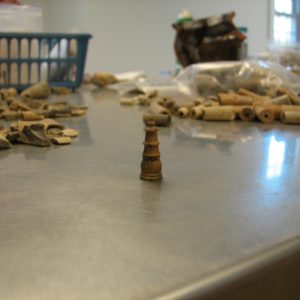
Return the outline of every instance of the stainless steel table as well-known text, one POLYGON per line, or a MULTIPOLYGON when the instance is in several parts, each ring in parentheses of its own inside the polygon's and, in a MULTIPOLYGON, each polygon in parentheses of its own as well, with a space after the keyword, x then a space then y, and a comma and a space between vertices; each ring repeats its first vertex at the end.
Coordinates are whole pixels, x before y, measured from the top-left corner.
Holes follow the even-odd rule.
POLYGON ((162 182, 144 182, 139 179, 140 166, 144 137, 141 108, 135 107, 121 107, 113 91, 84 91, 80 94, 68 96, 73 102, 90 106, 87 117, 60 120, 65 124, 80 131, 80 137, 70 146, 45 148, 17 145, 9 151, 0 151, 0 300, 34 300, 155 299, 294 299, 300 274, 299 236, 300 230, 300 151, 300 127, 293 126, 234 123, 205 123, 198 121, 175 119, 171 128, 160 128, 159 135, 164 178, 162 182))

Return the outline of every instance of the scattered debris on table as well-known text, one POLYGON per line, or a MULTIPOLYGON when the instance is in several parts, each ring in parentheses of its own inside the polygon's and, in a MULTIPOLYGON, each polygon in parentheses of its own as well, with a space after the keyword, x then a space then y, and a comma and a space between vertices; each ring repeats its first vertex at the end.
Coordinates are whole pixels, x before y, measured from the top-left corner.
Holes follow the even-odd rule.
MULTIPOLYGON (((242 61, 238 62, 220 62, 197 64, 185 68, 174 78, 168 80, 175 84, 176 88, 168 89, 168 82, 163 81, 159 84, 153 85, 150 81, 144 80, 136 83, 136 87, 140 89, 145 93, 129 97, 128 90, 126 97, 120 92, 120 105, 139 105, 146 108, 144 122, 147 123, 149 119, 156 122, 156 126, 168 126, 171 122, 171 116, 181 118, 190 118, 207 121, 232 121, 238 119, 245 122, 257 120, 264 123, 271 123, 278 120, 287 124, 299 124, 300 108, 300 84, 299 77, 279 66, 269 65, 256 61, 242 61), (166 115, 170 116, 164 123, 156 115, 166 115), (290 110, 294 113, 285 113, 290 110)), ((123 88, 119 86, 122 93, 123 88)))
POLYGON ((9 149, 12 144, 20 143, 43 147, 48 147, 52 144, 59 145, 64 145, 71 144, 74 138, 78 137, 79 133, 76 129, 67 128, 62 124, 52 119, 55 118, 66 118, 85 115, 87 110, 86 106, 74 106, 65 101, 49 101, 48 98, 52 93, 62 95, 72 92, 68 89, 63 87, 50 87, 48 83, 44 82, 40 82, 26 89, 19 95, 14 88, 0 90, 0 119, 7 121, 15 121, 7 129, 3 122, 0 125, 0 150, 9 149))
POLYGON ((130 98, 120 98, 120 105, 140 105, 148 107, 148 111, 144 114, 143 118, 145 125, 149 121, 154 121, 157 126, 169 126, 171 122, 171 116, 175 116, 179 118, 190 118, 207 121, 232 121, 238 119, 245 122, 253 121, 257 120, 263 123, 273 123, 276 119, 287 124, 300 124, 300 97, 285 88, 279 88, 274 96, 261 95, 241 87, 238 92, 231 91, 219 93, 216 95, 204 97, 196 97, 196 98, 184 96, 175 97, 165 96, 159 96, 157 91, 143 95, 130 98), (149 94, 156 95, 149 98, 149 94))

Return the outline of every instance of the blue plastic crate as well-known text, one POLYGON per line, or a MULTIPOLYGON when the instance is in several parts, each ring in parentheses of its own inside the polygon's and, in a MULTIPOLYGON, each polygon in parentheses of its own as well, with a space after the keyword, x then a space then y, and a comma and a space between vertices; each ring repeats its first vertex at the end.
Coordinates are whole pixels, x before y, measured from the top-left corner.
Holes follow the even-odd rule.
POLYGON ((61 86, 74 89, 81 85, 83 77, 89 39, 93 36, 89 34, 75 34, 53 33, 0 33, 0 88, 14 87, 20 91, 35 83, 41 81, 46 81, 53 86, 61 86))

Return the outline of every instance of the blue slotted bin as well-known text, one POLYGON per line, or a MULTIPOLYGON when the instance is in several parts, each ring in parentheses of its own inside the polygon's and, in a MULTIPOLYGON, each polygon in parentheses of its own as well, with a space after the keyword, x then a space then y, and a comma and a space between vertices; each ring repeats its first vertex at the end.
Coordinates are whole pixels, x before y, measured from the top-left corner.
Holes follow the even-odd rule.
POLYGON ((14 87, 20 91, 35 83, 41 81, 46 81, 53 86, 60 86, 75 89, 81 85, 83 78, 89 40, 92 36, 89 34, 75 34, 53 33, 0 33, 0 88, 5 88, 14 87))

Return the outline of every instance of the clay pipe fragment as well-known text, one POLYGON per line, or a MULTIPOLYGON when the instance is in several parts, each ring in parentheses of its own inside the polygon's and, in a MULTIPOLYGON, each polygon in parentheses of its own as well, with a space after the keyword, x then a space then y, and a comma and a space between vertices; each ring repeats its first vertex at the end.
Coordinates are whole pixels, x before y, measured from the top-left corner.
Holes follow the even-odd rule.
POLYGON ((21 118, 25 121, 38 121, 44 119, 44 116, 38 114, 32 111, 21 111, 20 114, 21 114, 21 118))
POLYGON ((193 107, 191 111, 191 117, 195 119, 201 119, 204 113, 204 107, 203 105, 199 105, 194 107, 193 107))
POLYGON ((1 118, 5 119, 6 121, 10 121, 18 119, 18 113, 19 112, 15 111, 6 110, 1 113, 1 118))
POLYGON ((210 107, 204 108, 204 111, 203 120, 208 121, 233 121, 235 118, 235 112, 233 107, 231 106, 220 106, 218 107, 210 107))
POLYGON ((216 101, 208 99, 206 100, 202 103, 203 106, 208 107, 213 107, 220 106, 220 103, 216 101))
POLYGON ((219 100, 221 105, 252 105, 253 103, 253 98, 249 96, 235 94, 231 93, 229 94, 223 93, 219 93, 219 100))
POLYGON ((184 107, 180 107, 177 112, 177 116, 181 118, 187 118, 189 116, 190 112, 190 110, 186 107, 182 106, 184 107))
POLYGON ((7 89, 2 89, 0 90, 0 94, 3 100, 7 100, 8 98, 12 98, 17 96, 17 94, 18 94, 16 89, 14 88, 9 88, 7 89))
POLYGON ((239 90, 239 94, 251 97, 257 102, 259 103, 263 103, 265 101, 271 99, 267 96, 261 96, 257 94, 246 89, 240 88, 239 90))
POLYGON ((282 107, 281 105, 269 104, 265 104, 264 107, 265 107, 272 110, 274 112, 275 116, 275 120, 279 120, 280 118, 280 116, 282 111, 282 107))
POLYGON ((273 122, 275 118, 275 114, 273 110, 269 107, 261 107, 257 106, 256 108, 255 106, 255 113, 257 117, 262 123, 268 123, 266 124, 273 123, 273 122))
POLYGON ((300 111, 300 104, 299 106, 297 105, 282 105, 281 108, 282 111, 300 111))
POLYGON ((168 97, 162 97, 158 102, 159 104, 169 110, 172 110, 175 104, 175 102, 172 98, 168 97))
POLYGON ((300 111, 283 111, 281 114, 281 121, 286 124, 300 124, 300 111))
POLYGON ((123 105, 133 105, 137 104, 137 100, 134 98, 121 98, 120 100, 120 104, 123 105))
POLYGON ((281 95, 281 96, 273 98, 264 102, 264 104, 268 104, 283 105, 290 105, 292 104, 290 100, 290 97, 287 95, 281 95))
POLYGON ((186 102, 181 105, 180 106, 177 111, 177 116, 181 118, 185 118, 188 117, 191 111, 195 106, 201 104, 197 101, 188 101, 190 102, 186 102))
POLYGON ((160 127, 166 127, 170 125, 171 121, 171 116, 168 114, 146 114, 146 112, 143 116, 143 120, 146 126, 148 126, 149 122, 154 122, 156 126, 160 127))
POLYGON ((1 100, 5 100, 9 98, 9 94, 7 90, 8 89, 2 89, 1 88, 0 93, 1 100))
POLYGON ((10 103, 9 108, 12 111, 19 111, 17 110, 26 111, 30 111, 30 107, 24 103, 20 101, 14 100, 10 103))
POLYGON ((165 108, 156 102, 152 102, 150 105, 150 109, 151 113, 158 114, 169 114, 169 111, 165 108))
POLYGON ((245 122, 249 122, 254 120, 255 118, 255 114, 254 109, 250 106, 243 106, 241 107, 237 107, 236 112, 241 120, 245 122))
POLYGON ((300 105, 300 97, 296 95, 292 92, 290 91, 286 88, 280 88, 282 89, 278 89, 277 93, 281 95, 283 95, 283 94, 288 96, 293 104, 296 105, 300 105))

